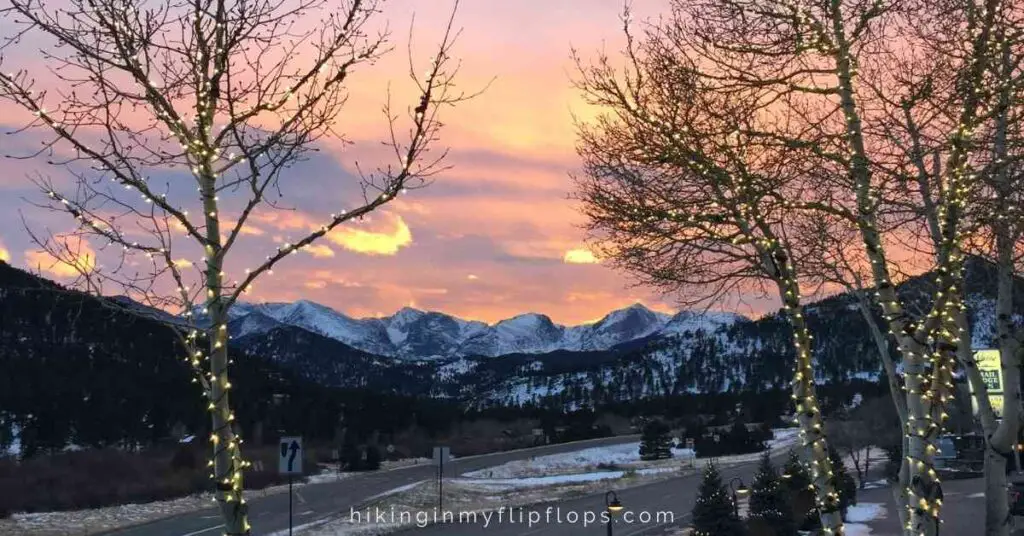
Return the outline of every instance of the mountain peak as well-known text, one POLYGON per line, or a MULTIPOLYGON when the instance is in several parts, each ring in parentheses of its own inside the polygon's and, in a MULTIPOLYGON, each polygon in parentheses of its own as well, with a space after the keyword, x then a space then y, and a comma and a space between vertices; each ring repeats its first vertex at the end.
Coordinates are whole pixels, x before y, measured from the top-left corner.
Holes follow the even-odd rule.
POLYGON ((428 313, 424 311, 410 306, 404 306, 388 318, 392 321, 411 321, 428 313))
POLYGON ((390 316, 358 319, 349 317, 324 305, 308 300, 300 300, 292 303, 241 304, 232 316, 240 331, 244 328, 246 334, 260 333, 263 326, 291 325, 337 340, 355 348, 377 355, 407 359, 422 359, 482 355, 493 357, 513 353, 543 353, 558 350, 604 350, 647 337, 693 329, 696 323, 710 328, 729 324, 727 318, 704 319, 701 313, 694 312, 684 317, 675 317, 652 310, 639 301, 609 313, 596 323, 574 326, 557 325, 548 315, 534 312, 522 313, 491 324, 466 320, 443 313, 425 311, 409 306, 403 307, 390 316))

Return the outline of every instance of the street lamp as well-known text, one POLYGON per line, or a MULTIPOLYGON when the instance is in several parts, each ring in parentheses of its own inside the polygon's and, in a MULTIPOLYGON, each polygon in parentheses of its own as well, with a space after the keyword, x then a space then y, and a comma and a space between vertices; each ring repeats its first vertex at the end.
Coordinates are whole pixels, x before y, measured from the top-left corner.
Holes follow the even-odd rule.
POLYGON ((612 536, 612 517, 622 511, 624 507, 619 500, 616 493, 613 491, 608 491, 605 496, 606 509, 609 515, 606 523, 608 536, 612 536))
POLYGON ((737 518, 739 517, 738 502, 738 495, 746 495, 749 491, 740 477, 735 477, 731 479, 729 484, 732 495, 732 499, 734 506, 734 511, 737 518))

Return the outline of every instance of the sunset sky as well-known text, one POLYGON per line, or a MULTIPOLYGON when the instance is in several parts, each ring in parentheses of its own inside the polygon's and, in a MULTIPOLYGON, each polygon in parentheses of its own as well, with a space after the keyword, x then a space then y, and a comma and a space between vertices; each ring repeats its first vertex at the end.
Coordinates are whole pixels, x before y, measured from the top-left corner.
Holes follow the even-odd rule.
MULTIPOLYGON (((674 311, 673 299, 631 287, 629 278, 604 266, 583 246, 582 221, 571 201, 569 173, 578 167, 571 113, 590 114, 571 85, 571 45, 588 58, 603 47, 614 53, 621 47, 620 0, 520 0, 513 2, 463 0, 456 21, 464 30, 456 50, 463 64, 457 84, 470 92, 495 79, 485 94, 444 113, 441 145, 450 147, 449 170, 428 188, 412 192, 361 224, 349 226, 305 252, 285 260, 269 278, 259 280, 250 298, 254 301, 314 300, 356 317, 385 315, 407 305, 491 322, 527 311, 543 312, 562 324, 596 320, 609 311, 639 301, 656 310, 674 311)), ((350 199, 355 160, 365 167, 375 163, 385 131, 380 109, 389 80, 398 100, 408 93, 406 41, 412 13, 416 13, 415 42, 422 45, 415 57, 423 65, 442 33, 450 2, 439 0, 389 0, 381 17, 390 21, 395 49, 383 62, 357 70, 351 79, 352 98, 341 123, 352 147, 328 142, 318 156, 292 170, 283 183, 284 204, 296 210, 259 213, 238 253, 241 263, 261 259, 279 244, 299 236, 333 212, 356 203, 350 199)), ((6 171, 0 179, 0 257, 59 279, 67 273, 38 254, 22 226, 22 215, 33 228, 58 232, 71 228, 68 217, 40 212, 25 201, 41 199, 27 177, 36 170, 58 177, 63 170, 36 163, 6 159, 6 171)), ((635 0, 632 8, 638 19, 654 15, 667 4, 654 0, 635 0)), ((0 136, 0 152, 6 154, 31 146, 31 137, 0 136)), ((41 68, 30 59, 12 58, 3 68, 41 68)), ((7 130, 28 118, 3 109, 7 130)))

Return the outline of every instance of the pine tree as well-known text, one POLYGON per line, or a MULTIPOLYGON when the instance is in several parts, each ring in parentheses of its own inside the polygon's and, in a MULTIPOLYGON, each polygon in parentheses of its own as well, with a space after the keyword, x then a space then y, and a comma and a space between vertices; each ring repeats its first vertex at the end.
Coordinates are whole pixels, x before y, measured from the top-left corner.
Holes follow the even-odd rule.
POLYGON ((740 536, 746 533, 745 527, 736 514, 736 508, 724 487, 719 472, 713 464, 709 464, 703 476, 697 500, 693 510, 693 536, 740 536))
POLYGON ((812 530, 820 526, 816 505, 815 494, 812 487, 813 482, 810 474, 795 452, 791 452, 784 466, 783 475, 783 487, 787 492, 794 520, 799 530, 812 530))
POLYGON ((672 457, 671 447, 672 443, 669 427, 662 421, 655 419, 646 423, 643 429, 639 453, 642 460, 654 460, 672 457))
POLYGON ((791 452, 784 466, 785 487, 791 490, 796 490, 805 489, 812 484, 811 476, 795 452, 791 452))
POLYGON ((850 475, 837 450, 830 446, 828 454, 833 468, 833 484, 839 496, 839 502, 840 510, 843 514, 844 518, 849 506, 856 504, 857 483, 851 475, 850 475))
POLYGON ((765 452, 761 458, 760 464, 752 486, 749 504, 750 518, 759 522, 762 527, 770 528, 772 534, 776 536, 792 536, 796 534, 796 527, 787 489, 783 486, 771 462, 769 453, 765 452))

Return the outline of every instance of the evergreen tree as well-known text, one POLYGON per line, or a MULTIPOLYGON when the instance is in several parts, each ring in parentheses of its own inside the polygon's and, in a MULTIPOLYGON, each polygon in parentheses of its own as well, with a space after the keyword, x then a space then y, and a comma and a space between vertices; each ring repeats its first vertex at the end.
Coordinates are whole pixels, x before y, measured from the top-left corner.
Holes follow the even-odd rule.
POLYGON ((736 508, 724 487, 719 472, 713 464, 709 464, 703 476, 697 500, 693 510, 693 536, 740 536, 745 534, 745 527, 736 514, 736 508))
POLYGON ((840 509, 844 517, 849 507, 856 504, 857 483, 851 475, 850 475, 837 450, 830 446, 828 454, 832 464, 833 476, 832 475, 833 484, 839 496, 839 501, 840 509))
POLYGON ((807 489, 812 483, 811 476, 795 452, 791 452, 784 466, 784 471, 785 487, 791 490, 807 489))
POLYGON ((654 460, 672 457, 671 447, 672 443, 669 427, 662 421, 656 419, 648 422, 644 425, 639 452, 640 456, 642 460, 654 460))
POLYGON ((749 503, 750 517, 752 521, 757 520, 761 526, 771 531, 773 536, 792 536, 796 534, 796 527, 791 506, 788 497, 788 491, 782 484, 771 462, 769 453, 765 452, 761 458, 760 464, 753 483, 749 503))
POLYGON ((791 452, 783 468, 783 488, 788 492, 789 502, 792 509, 792 516, 800 530, 813 530, 820 525, 811 475, 795 452, 791 452))

